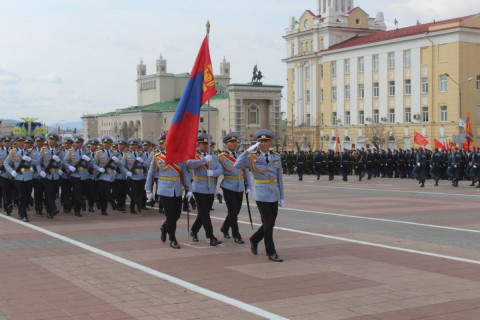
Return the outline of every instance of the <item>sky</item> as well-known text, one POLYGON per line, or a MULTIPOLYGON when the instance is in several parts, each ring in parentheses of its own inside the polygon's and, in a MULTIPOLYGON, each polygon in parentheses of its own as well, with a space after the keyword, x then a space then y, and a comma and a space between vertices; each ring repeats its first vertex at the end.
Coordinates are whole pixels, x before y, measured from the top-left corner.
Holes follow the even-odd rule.
MULTIPOLYGON (((156 59, 162 54, 167 61, 167 73, 189 73, 206 32, 205 23, 210 20, 210 50, 214 74, 219 72, 219 65, 224 57, 231 63, 231 83, 250 83, 253 68, 256 64, 264 76, 262 80, 265 84, 286 85, 286 68, 282 60, 286 54, 286 45, 283 36, 292 15, 297 19, 308 9, 317 14, 318 9, 317 0, 136 0, 0 0, 0 119, 19 119, 23 117, 34 117, 48 124, 58 124, 80 120, 82 115, 102 113, 136 105, 136 67, 142 58, 147 67, 147 75, 155 72, 156 59)), ((373 18, 378 11, 383 11, 388 30, 393 29, 395 18, 399 24, 399 28, 414 25, 418 20, 424 23, 468 15, 480 12, 479 0, 355 0, 354 5, 361 8, 373 18)))

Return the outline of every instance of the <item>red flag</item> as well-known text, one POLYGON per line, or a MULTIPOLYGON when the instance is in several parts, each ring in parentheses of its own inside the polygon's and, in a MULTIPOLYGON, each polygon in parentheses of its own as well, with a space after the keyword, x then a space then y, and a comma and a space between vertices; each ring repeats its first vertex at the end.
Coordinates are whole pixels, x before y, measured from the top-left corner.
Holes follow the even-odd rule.
POLYGON ((435 149, 441 148, 444 149, 444 145, 438 140, 436 138, 434 139, 435 147, 434 145, 435 149))
POLYGON ((415 131, 414 132, 414 142, 417 144, 421 145, 425 147, 428 143, 428 141, 424 136, 420 134, 415 131))
POLYGON ((188 159, 194 159, 199 122, 201 106, 212 97, 216 95, 216 91, 208 44, 208 34, 202 44, 193 67, 169 129, 166 140, 166 164, 178 163, 188 159))
POLYGON ((467 111, 467 117, 465 123, 465 140, 464 145, 468 146, 466 148, 464 147, 465 150, 469 150, 470 143, 471 144, 473 145, 474 140, 472 131, 470 118, 469 115, 469 111, 467 111))

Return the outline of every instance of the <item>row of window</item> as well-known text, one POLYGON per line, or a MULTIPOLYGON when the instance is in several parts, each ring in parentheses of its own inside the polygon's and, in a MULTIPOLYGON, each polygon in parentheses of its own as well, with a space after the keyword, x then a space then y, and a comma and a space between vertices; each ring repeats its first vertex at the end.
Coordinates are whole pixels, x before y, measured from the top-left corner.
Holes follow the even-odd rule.
POLYGON ((156 81, 154 80, 150 80, 152 81, 145 81, 141 83, 141 87, 140 89, 141 91, 153 89, 156 89, 156 81))

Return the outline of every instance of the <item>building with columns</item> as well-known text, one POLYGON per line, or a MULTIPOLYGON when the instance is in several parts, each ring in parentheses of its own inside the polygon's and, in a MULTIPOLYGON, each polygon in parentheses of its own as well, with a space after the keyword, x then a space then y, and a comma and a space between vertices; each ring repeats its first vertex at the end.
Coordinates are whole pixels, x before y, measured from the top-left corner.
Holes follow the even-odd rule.
POLYGON ((434 148, 434 138, 445 141, 460 133, 458 126, 459 117, 464 120, 468 111, 471 119, 475 140, 479 139, 480 96, 480 14, 414 25, 410 27, 386 31, 383 14, 379 11, 373 19, 350 0, 318 0, 317 14, 307 9, 298 19, 292 17, 284 37, 287 46, 285 62, 287 69, 287 126, 286 142, 288 149, 331 149, 335 143, 335 129, 338 124, 342 146, 346 148, 373 146, 384 148, 414 148, 413 136, 415 131, 424 135, 429 141, 429 147, 434 148))
MULTIPOLYGON (((156 72, 147 76, 147 67, 142 60, 137 66, 137 106, 117 109, 111 112, 93 115, 89 114, 82 117, 84 138, 109 136, 114 139, 136 137, 140 139, 150 139, 155 141, 164 132, 168 130, 189 76, 189 73, 175 74, 167 72, 167 62, 161 54, 156 63, 156 72)), ((264 84, 260 82, 230 84, 230 63, 224 58, 220 65, 220 73, 214 76, 216 84, 217 94, 210 101, 210 129, 208 123, 207 104, 202 106, 200 116, 199 131, 204 132, 210 131, 213 139, 221 149, 223 136, 232 131, 238 131, 242 138, 242 146, 246 146, 253 142, 253 133, 260 128, 267 128, 273 131, 277 137, 276 147, 282 141, 280 103, 282 86, 264 84)))

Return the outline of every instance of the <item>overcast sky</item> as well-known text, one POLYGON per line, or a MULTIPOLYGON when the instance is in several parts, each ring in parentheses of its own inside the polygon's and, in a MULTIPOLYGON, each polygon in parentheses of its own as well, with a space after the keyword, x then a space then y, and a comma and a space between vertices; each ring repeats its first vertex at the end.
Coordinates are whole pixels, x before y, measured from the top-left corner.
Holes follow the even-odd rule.
MULTIPOLYGON (((173 73, 190 72, 200 45, 205 34, 205 26, 207 19, 211 22, 210 49, 214 73, 219 73, 219 64, 225 57, 231 64, 232 83, 250 82, 253 67, 256 63, 264 76, 263 82, 267 84, 286 85, 286 68, 282 61, 286 51, 283 36, 291 15, 298 19, 307 8, 317 14, 317 0, 137 0, 0 0, 0 118, 36 117, 48 124, 76 121, 84 114, 102 113, 129 106, 136 105, 136 66, 142 57, 147 67, 147 74, 155 73, 155 62, 161 52, 167 61, 167 71, 173 73)), ((479 0, 356 0, 354 5, 360 7, 372 17, 379 11, 383 11, 388 29, 394 28, 393 21, 397 19, 400 27, 412 26, 418 20, 425 22, 463 16, 480 12, 479 0)))

